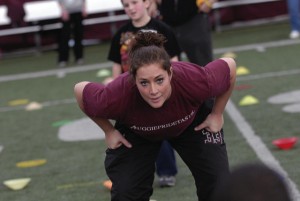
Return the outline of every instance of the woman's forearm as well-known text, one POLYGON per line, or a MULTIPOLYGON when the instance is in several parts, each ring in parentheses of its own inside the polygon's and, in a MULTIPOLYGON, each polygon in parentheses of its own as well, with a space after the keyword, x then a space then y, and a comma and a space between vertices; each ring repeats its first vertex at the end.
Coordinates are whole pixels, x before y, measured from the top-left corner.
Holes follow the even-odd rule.
POLYGON ((212 112, 212 113, 217 114, 222 114, 224 111, 227 103, 231 95, 235 84, 236 76, 236 65, 235 61, 231 58, 220 58, 223 60, 228 64, 230 71, 230 86, 228 90, 224 93, 217 97, 216 97, 214 106, 212 112))
POLYGON ((104 132, 106 136, 107 135, 113 131, 114 129, 115 131, 115 129, 113 125, 109 120, 104 118, 90 117, 104 132))

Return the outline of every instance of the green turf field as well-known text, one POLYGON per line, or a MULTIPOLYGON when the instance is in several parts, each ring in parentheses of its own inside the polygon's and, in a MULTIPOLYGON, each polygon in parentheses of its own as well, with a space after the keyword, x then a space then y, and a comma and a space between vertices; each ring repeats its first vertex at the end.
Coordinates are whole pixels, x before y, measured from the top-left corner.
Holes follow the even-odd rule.
MULTIPOLYGON (((108 48, 108 42, 100 45, 86 47, 86 61, 85 66, 69 66, 64 69, 66 74, 61 79, 55 62, 56 58, 56 51, 45 52, 39 55, 32 55, 0 60, 0 89, 1 93, 0 106, 0 201, 93 201, 97 200, 106 201, 110 199, 109 191, 102 186, 102 182, 107 179, 103 165, 106 147, 103 140, 93 140, 69 142, 60 140, 57 133, 65 126, 85 117, 74 102, 73 87, 75 83, 85 80, 94 81, 101 81, 106 77, 99 77, 99 71, 105 69, 110 70, 110 66, 106 59, 108 48), (24 189, 19 191, 12 191, 2 184, 4 180, 28 177, 32 179, 28 186, 24 189), (17 166, 18 162, 45 159, 46 163, 39 166, 23 168, 17 166), (27 106, 35 102, 42 108, 30 111, 27 106)), ((224 54, 230 52, 235 54, 238 68, 246 68, 248 73, 239 75, 236 83, 237 87, 234 92, 229 106, 225 115, 225 138, 227 145, 230 164, 232 168, 240 164, 260 161, 268 163, 288 174, 289 182, 296 185, 291 187, 293 193, 299 197, 300 181, 300 144, 296 145, 293 149, 285 151, 280 150, 272 145, 272 140, 283 137, 296 136, 300 138, 300 128, 299 124, 300 114, 300 104, 299 89, 300 83, 299 79, 300 69, 299 59, 300 41, 296 40, 292 41, 288 39, 289 27, 287 23, 279 23, 262 26, 236 29, 213 34, 215 57, 220 57, 224 54), (247 96, 255 97, 258 103, 241 106, 240 101, 247 96), (276 104, 269 100, 283 93, 287 93, 283 100, 276 104)), ((154 192, 152 199, 159 201, 171 200, 176 201, 191 201, 196 200, 194 183, 189 171, 178 156, 179 172, 177 176, 177 182, 175 187, 162 189, 157 186, 157 180, 154 184, 154 192)))

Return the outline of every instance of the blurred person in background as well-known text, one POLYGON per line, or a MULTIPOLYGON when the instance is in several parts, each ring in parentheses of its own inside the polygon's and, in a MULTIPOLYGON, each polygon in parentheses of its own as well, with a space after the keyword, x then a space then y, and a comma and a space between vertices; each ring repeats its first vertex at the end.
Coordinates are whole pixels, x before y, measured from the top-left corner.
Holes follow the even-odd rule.
MULTIPOLYGON (((17 0, 4 0, 4 5, 8 6, 7 7, 7 16, 10 18, 11 22, 11 26, 12 28, 16 28, 26 26, 26 22, 24 20, 25 14, 24 5, 23 1, 17 0)), ((23 45, 27 45, 27 35, 26 33, 21 35, 21 42, 23 45)))
POLYGON ((24 22, 25 12, 23 5, 23 2, 18 0, 5 0, 3 4, 7 6, 7 16, 10 18, 12 27, 21 27, 26 25, 25 20, 24 22))
POLYGON ((75 63, 79 65, 83 63, 83 44, 82 44, 84 29, 82 22, 83 18, 87 17, 86 6, 86 0, 58 0, 61 10, 61 17, 62 27, 59 33, 58 42, 58 67, 65 67, 69 61, 69 42, 72 37, 74 39, 74 43, 73 50, 75 59, 75 63))
POLYGON ((300 0, 287 0, 288 9, 290 22, 291 30, 289 37, 292 39, 294 39, 299 38, 300 32, 300 0))
MULTIPOLYGON (((176 35, 179 45, 181 49, 186 55, 189 61, 196 64, 200 66, 204 66, 213 60, 213 53, 211 33, 211 26, 209 18, 209 14, 213 7, 213 4, 218 0, 151 0, 152 2, 151 6, 149 9, 150 16, 151 15, 161 19, 164 22, 172 27, 176 35)), ((206 105, 214 105, 214 98, 206 101, 206 105)))
POLYGON ((213 60, 212 42, 211 35, 211 27, 208 14, 211 10, 214 3, 218 0, 151 0, 154 2, 151 6, 150 11, 151 15, 155 16, 159 16, 162 20, 173 28, 175 32, 181 49, 186 54, 189 61, 197 64, 201 66, 205 66, 208 63, 213 60))

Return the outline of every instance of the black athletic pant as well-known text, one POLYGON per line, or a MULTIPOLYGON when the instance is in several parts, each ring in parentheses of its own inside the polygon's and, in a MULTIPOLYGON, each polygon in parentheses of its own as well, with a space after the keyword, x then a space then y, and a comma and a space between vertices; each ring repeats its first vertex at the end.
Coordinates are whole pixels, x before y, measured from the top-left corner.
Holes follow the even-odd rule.
MULTIPOLYGON (((118 123, 116 127, 134 147, 128 148, 122 146, 117 149, 108 149, 106 152, 105 166, 107 174, 113 183, 111 194, 111 201, 148 201, 153 191, 152 184, 153 186, 155 167, 155 161, 160 148, 161 142, 155 142, 149 141, 137 135, 132 133, 127 129, 118 123)), ((224 176, 228 175, 229 170, 226 147, 223 136, 223 131, 215 134, 211 134, 205 130, 195 132, 194 127, 204 120, 209 112, 203 108, 199 110, 196 118, 190 127, 185 130, 180 136, 169 140, 171 144, 190 169, 195 180, 197 191, 199 201, 210 201, 213 192, 218 180, 224 176)))
POLYGON ((81 12, 77 12, 79 13, 74 13, 70 14, 70 18, 69 21, 64 21, 62 22, 63 26, 61 30, 59 31, 58 42, 59 40, 58 46, 59 44, 58 51, 58 62, 63 62, 61 61, 68 62, 69 60, 69 42, 70 38, 74 38, 74 45, 73 49, 75 60, 76 61, 83 58, 83 47, 82 43, 83 37, 83 27, 84 29, 82 22, 83 18, 81 12))
POLYGON ((212 40, 211 37, 211 29, 208 15, 204 13, 199 13, 193 17, 193 18, 181 25, 174 27, 177 39, 181 49, 185 52, 190 62, 197 64, 201 66, 205 66, 205 65, 213 60, 212 40))

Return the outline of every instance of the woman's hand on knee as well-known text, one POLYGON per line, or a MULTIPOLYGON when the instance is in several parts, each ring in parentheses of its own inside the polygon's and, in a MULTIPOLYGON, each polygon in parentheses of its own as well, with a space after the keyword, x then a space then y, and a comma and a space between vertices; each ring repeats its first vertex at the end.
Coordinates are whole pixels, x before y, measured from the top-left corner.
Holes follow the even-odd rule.
POLYGON ((219 132, 222 128, 224 123, 223 115, 221 115, 210 113, 207 117, 201 124, 195 127, 195 131, 198 131, 205 128, 207 130, 210 132, 215 133, 219 132))
POLYGON ((105 141, 106 139, 106 143, 109 149, 116 149, 123 145, 124 145, 128 148, 131 148, 132 146, 126 139, 118 130, 114 129, 115 130, 111 131, 110 132, 105 134, 106 136, 105 141))

